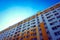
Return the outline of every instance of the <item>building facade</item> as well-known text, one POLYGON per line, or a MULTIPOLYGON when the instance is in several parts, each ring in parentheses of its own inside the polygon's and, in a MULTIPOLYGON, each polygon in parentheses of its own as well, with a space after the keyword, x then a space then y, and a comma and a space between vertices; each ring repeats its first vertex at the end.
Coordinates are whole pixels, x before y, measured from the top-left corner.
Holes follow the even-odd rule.
POLYGON ((0 32, 0 40, 60 40, 60 3, 57 4, 41 12, 39 12, 35 15, 33 15, 33 16, 26 19, 14 25, 13 25, 6 29, 0 32))

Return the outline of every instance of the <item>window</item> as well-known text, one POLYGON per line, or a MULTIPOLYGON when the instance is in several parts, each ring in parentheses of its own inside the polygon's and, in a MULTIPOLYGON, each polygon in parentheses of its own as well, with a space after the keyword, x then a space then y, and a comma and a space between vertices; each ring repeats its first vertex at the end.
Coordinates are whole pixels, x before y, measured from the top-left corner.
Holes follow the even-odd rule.
POLYGON ((22 30, 23 33, 25 30, 22 30))
POLYGON ((58 11, 56 11, 56 10, 52 12, 54 13, 58 11))
POLYGON ((31 26, 29 24, 26 26, 31 26))
POLYGON ((46 16, 50 14, 52 13, 47 13, 46 16))
POLYGON ((60 25, 59 25, 52 27, 52 30, 55 30, 60 27, 60 25))
POLYGON ((47 17, 47 19, 53 16, 54 15, 51 15, 47 17))
POLYGON ((30 28, 27 28, 28 31, 30 28))
POLYGON ((46 22, 44 22, 44 25, 46 25, 46 22))
POLYGON ((22 27, 22 25, 19 26, 22 27))
POLYGON ((37 40, 37 38, 33 38, 30 40, 37 40))
POLYGON ((42 36, 42 33, 40 33, 40 36, 42 36))
POLYGON ((49 36, 49 40, 52 40, 51 36, 50 38, 49 36))
POLYGON ((60 20, 59 21, 60 23, 60 20))
POLYGON ((60 35, 60 31, 56 31, 58 32, 54 32, 55 36, 56 36, 60 35))
POLYGON ((56 18, 52 18, 48 20, 49 22, 55 19, 56 18))
POLYGON ((28 38, 29 38, 29 34, 28 36, 25 37, 28 38))
POLYGON ((35 22, 30 23, 33 24, 35 24, 35 22))
POLYGON ((18 37, 20 34, 17 34, 18 37))
POLYGON ((14 33, 17 34, 17 32, 14 33))
POLYGON ((59 16, 56 17, 59 18, 60 18, 60 14, 59 16))
POLYGON ((25 26, 22 27, 25 28, 25 26))
POLYGON ((16 37, 16 35, 13 36, 16 37))
POLYGON ((8 37, 9 37, 9 36, 8 35, 8 37))
POLYGON ((48 29, 48 27, 44 27, 47 29, 48 29))
POLYGON ((59 40, 60 40, 60 38, 56 39, 59 40))
POLYGON ((19 33, 20 31, 21 30, 16 31, 19 33))
POLYGON ((36 36, 38 34, 34 33, 32 34, 30 35, 32 36, 36 36))
POLYGON ((58 22, 56 21, 53 22, 49 24, 52 25, 53 25, 58 22))
POLYGON ((27 31, 27 35, 29 32, 30 31, 27 31))
POLYGON ((56 26, 59 27, 60 27, 60 25, 56 26))
POLYGON ((52 30, 56 30, 58 28, 56 27, 52 27, 52 30))
POLYGON ((42 20, 45 22, 45 19, 42 20))
POLYGON ((41 31, 41 28, 39 28, 39 31, 41 31))
POLYGON ((55 15, 58 15, 60 13, 55 13, 55 15))
POLYGON ((19 39, 22 40, 23 40, 23 38, 19 39))
POLYGON ((36 27, 36 25, 32 25, 34 26, 30 26, 32 27, 36 27))
POLYGON ((47 30, 47 34, 50 34, 49 30, 48 32, 47 30))
POLYGON ((32 29, 31 31, 36 32, 36 29, 32 29))
POLYGON ((13 36, 12 33, 11 36, 13 36))
POLYGON ((24 32, 26 29, 23 29, 24 32))

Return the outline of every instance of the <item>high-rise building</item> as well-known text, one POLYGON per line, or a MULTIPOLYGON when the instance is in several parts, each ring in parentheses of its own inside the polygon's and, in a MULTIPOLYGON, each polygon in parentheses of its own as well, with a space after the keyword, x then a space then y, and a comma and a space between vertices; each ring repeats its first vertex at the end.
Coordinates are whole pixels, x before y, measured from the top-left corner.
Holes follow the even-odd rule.
POLYGON ((33 16, 26 19, 14 25, 13 25, 6 29, 0 32, 0 40, 60 40, 60 3, 55 4, 57 5, 52 6, 49 8, 48 8, 45 10, 41 12, 39 12, 35 15, 33 15, 33 16))

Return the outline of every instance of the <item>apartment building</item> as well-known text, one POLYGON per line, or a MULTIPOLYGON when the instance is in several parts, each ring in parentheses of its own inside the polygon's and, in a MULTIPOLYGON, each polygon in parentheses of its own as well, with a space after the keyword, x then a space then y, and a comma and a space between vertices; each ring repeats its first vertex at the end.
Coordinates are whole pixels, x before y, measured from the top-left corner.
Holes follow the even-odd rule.
POLYGON ((35 15, 33 15, 33 16, 21 21, 22 22, 16 23, 18 24, 13 25, 6 29, 0 32, 0 40, 60 40, 60 3, 58 3, 54 5, 41 12, 39 12, 35 15))

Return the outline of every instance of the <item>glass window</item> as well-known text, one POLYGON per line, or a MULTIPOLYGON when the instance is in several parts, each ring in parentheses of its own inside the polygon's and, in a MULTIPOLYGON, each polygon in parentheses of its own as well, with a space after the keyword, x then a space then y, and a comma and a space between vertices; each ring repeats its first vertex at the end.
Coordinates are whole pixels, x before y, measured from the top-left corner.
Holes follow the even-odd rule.
POLYGON ((17 32, 14 33, 17 34, 17 32))
POLYGON ((53 25, 58 22, 56 21, 52 22, 51 21, 50 25, 53 25))
POLYGON ((60 13, 56 13, 53 15, 58 15, 60 13))
POLYGON ((33 38, 30 40, 37 40, 37 38, 33 38))
POLYGON ((60 27, 60 25, 59 25, 52 27, 52 30, 55 30, 60 27))
POLYGON ((47 17, 47 19, 53 16, 54 15, 51 15, 47 17))
POLYGON ((59 40, 60 40, 60 38, 56 39, 59 40))
POLYGON ((52 30, 56 30, 58 28, 56 27, 52 27, 52 30))
POLYGON ((60 31, 56 31, 58 32, 54 32, 55 36, 56 36, 60 35, 60 31))
POLYGON ((32 36, 36 36, 38 34, 34 33, 32 34, 30 35, 32 36))
POLYGON ((47 13, 46 16, 47 16, 52 13, 47 13))
POLYGON ((34 26, 30 26, 32 27, 36 27, 36 25, 32 25, 34 26))
POLYGON ((52 18, 48 20, 49 22, 55 19, 56 18, 52 18))
POLYGON ((56 10, 52 12, 54 13, 58 11, 56 11, 56 10))
POLYGON ((59 16, 56 17, 59 18, 60 18, 60 14, 59 16))

